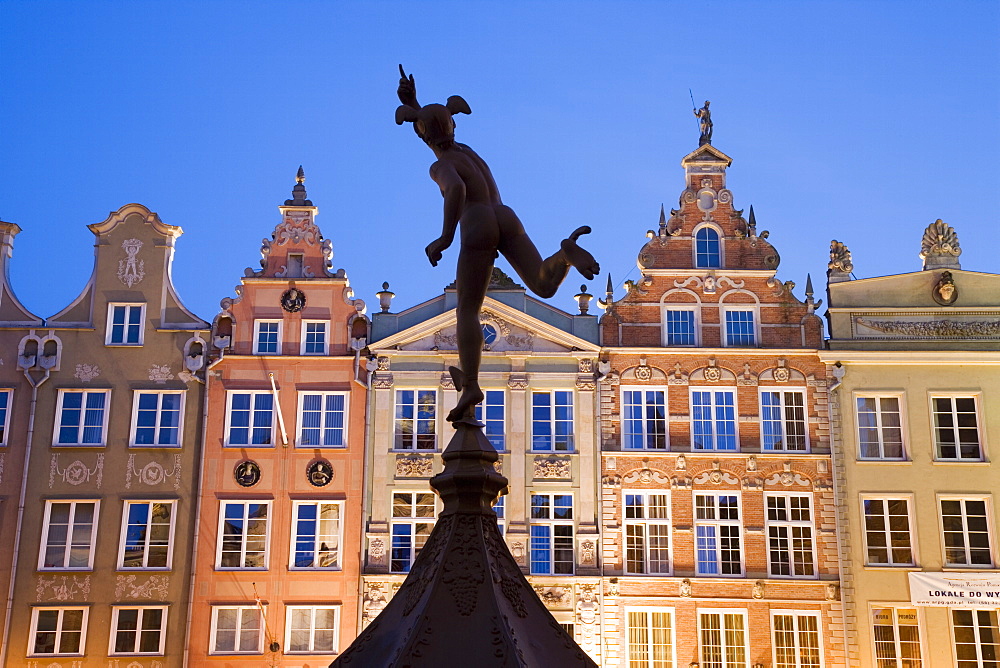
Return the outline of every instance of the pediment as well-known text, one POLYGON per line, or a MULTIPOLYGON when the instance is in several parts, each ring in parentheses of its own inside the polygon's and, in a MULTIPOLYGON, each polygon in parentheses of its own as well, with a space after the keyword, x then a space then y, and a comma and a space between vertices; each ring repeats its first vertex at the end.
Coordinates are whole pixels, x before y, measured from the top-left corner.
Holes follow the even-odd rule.
POLYGON ((693 162, 704 163, 724 163, 727 167, 731 164, 732 159, 721 151, 708 144, 704 144, 683 158, 681 162, 682 166, 686 165, 693 162))

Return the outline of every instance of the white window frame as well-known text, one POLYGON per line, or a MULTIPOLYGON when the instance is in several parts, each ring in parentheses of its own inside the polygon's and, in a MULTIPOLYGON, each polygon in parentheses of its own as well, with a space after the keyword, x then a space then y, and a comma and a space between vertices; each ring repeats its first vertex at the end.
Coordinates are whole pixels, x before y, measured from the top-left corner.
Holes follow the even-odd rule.
MULTIPOLYGON (((209 650, 209 655, 248 655, 263 654, 264 649, 265 629, 265 621, 262 617, 262 613, 259 607, 255 605, 212 605, 209 650), (253 650, 217 650, 218 613, 224 609, 238 610, 238 625, 236 631, 238 635, 242 627, 243 615, 247 613, 256 615, 258 619, 258 647, 253 650)), ((239 644, 239 638, 237 634, 237 648, 239 644)))
POLYGON ((32 608, 28 644, 26 649, 28 657, 60 657, 83 656, 86 652, 87 631, 90 605, 71 605, 69 606, 38 606, 32 608), (62 624, 64 617, 64 612, 74 610, 81 610, 83 614, 81 626, 79 651, 66 653, 60 652, 44 653, 36 652, 35 649, 38 631, 37 629, 39 612, 50 610, 59 611, 57 622, 55 645, 58 649, 63 633, 62 624))
POLYGON ((874 462, 881 461, 898 462, 909 461, 909 454, 905 392, 883 391, 885 392, 854 392, 853 397, 853 412, 858 461, 869 461, 874 462), (883 415, 881 410, 880 401, 887 398, 893 398, 897 400, 899 412, 901 443, 901 457, 896 457, 885 457, 885 442, 883 432, 883 415), (878 410, 875 414, 876 420, 876 431, 878 435, 878 444, 881 457, 865 457, 862 450, 861 427, 858 406, 858 399, 875 399, 878 410))
POLYGON ((117 570, 132 572, 139 571, 168 571, 172 569, 172 562, 178 501, 171 499, 164 500, 125 500, 123 504, 122 523, 118 553, 117 570), (124 566, 127 534, 129 527, 129 512, 131 505, 149 504, 149 515, 146 525, 147 529, 144 544, 143 562, 147 562, 149 557, 150 537, 152 523, 151 518, 153 504, 171 505, 168 539, 166 553, 166 565, 162 567, 138 566, 124 566))
POLYGON ((744 638, 743 648, 744 658, 741 668, 749 668, 751 664, 749 616, 747 608, 697 608, 695 612, 697 617, 698 658, 700 665, 706 665, 703 654, 705 645, 702 641, 703 628, 702 615, 720 615, 720 628, 723 656, 723 665, 738 665, 730 658, 729 646, 726 641, 728 634, 725 625, 725 615, 740 615, 743 619, 743 626, 742 630, 744 638))
MULTIPOLYGON (((977 613, 982 612, 992 613, 998 617, 998 626, 1000 626, 1000 610, 993 608, 949 608, 949 625, 951 638, 952 652, 957 658, 957 640, 955 632, 955 613, 962 612, 969 612, 973 614, 973 619, 975 623, 973 627, 976 638, 977 660, 977 667, 981 668, 986 665, 982 653, 982 627, 978 624, 977 613)), ((931 668, 928 662, 928 668, 931 668)), ((991 660, 991 663, 996 663, 991 660)))
POLYGON ((271 500, 255 499, 222 499, 219 503, 219 515, 218 528, 216 536, 216 557, 214 567, 216 571, 265 571, 269 569, 270 557, 270 543, 273 515, 273 504, 271 500), (241 540, 240 559, 241 564, 246 563, 247 539, 246 525, 248 512, 246 507, 251 504, 258 505, 263 505, 267 507, 266 529, 264 536, 263 566, 222 566, 225 518, 225 508, 226 504, 240 504, 244 506, 243 517, 244 527, 241 540))
POLYGON ((231 389, 226 392, 225 438, 224 447, 255 448, 268 448, 276 446, 277 410, 277 403, 276 398, 271 390, 231 389), (248 443, 231 443, 230 438, 232 426, 232 407, 234 395, 247 394, 251 395, 250 412, 250 418, 248 426, 248 443), (254 430, 253 419, 257 394, 270 396, 272 401, 271 416, 271 426, 270 443, 264 444, 256 444, 252 443, 254 430))
POLYGON ((343 569, 344 523, 345 502, 328 500, 294 500, 292 507, 292 524, 290 536, 289 569, 299 571, 318 571, 322 572, 339 571, 343 569), (314 543, 314 564, 316 563, 319 551, 318 538, 320 518, 319 520, 319 512, 324 505, 334 506, 338 508, 337 529, 336 536, 337 540, 335 566, 297 566, 294 561, 298 551, 296 547, 298 532, 298 509, 305 506, 313 506, 317 507, 316 531, 312 536, 314 543))
POLYGON ((992 495, 988 494, 937 494, 936 499, 937 511, 939 522, 939 534, 941 538, 942 562, 944 568, 964 570, 975 569, 991 569, 996 567, 997 563, 996 554, 997 548, 993 518, 992 495), (941 505, 943 501, 962 501, 963 531, 965 550, 969 563, 962 564, 949 562, 947 554, 947 546, 944 535, 944 517, 941 505), (983 501, 987 525, 987 535, 989 543, 990 562, 986 564, 982 563, 971 563, 971 550, 968 527, 968 518, 965 501, 983 501))
POLYGON ((634 644, 630 636, 633 628, 629 623, 630 613, 639 613, 644 614, 645 622, 645 630, 648 641, 645 648, 647 660, 642 662, 641 668, 655 668, 660 664, 656 663, 653 650, 651 613, 669 614, 670 618, 669 642, 670 652, 670 658, 666 665, 672 668, 676 667, 678 654, 676 641, 677 619, 675 608, 671 607, 636 606, 626 606, 624 610, 624 635, 625 645, 624 660, 628 666, 641 665, 637 663, 642 659, 633 659, 631 653, 634 644))
POLYGON ((811 453, 811 447, 809 429, 810 424, 809 399, 807 388, 796 386, 785 387, 781 386, 760 386, 758 392, 761 452, 774 453, 806 454, 811 453), (777 393, 779 397, 778 409, 781 414, 782 441, 785 447, 775 448, 765 447, 764 414, 764 408, 763 397, 764 393, 777 393), (802 423, 804 439, 804 449, 791 449, 787 448, 788 426, 789 421, 787 416, 786 393, 800 393, 802 400, 802 423))
MULTIPOLYGON (((982 392, 928 392, 931 435, 931 442, 933 449, 933 462, 959 463, 987 462, 984 424, 982 407, 982 392), (979 456, 975 458, 961 457, 961 449, 957 440, 955 446, 958 451, 959 457, 953 458, 945 458, 940 456, 940 445, 937 438, 936 413, 934 406, 934 399, 951 399, 953 410, 951 414, 955 416, 955 399, 973 399, 975 407, 976 430, 978 444, 979 456)), ((952 428, 957 431, 957 426, 952 428)))
POLYGON ((113 656, 162 656, 164 652, 168 619, 168 605, 154 605, 150 606, 140 605, 114 605, 112 609, 112 621, 110 633, 108 655, 113 656), (122 610, 139 610, 135 642, 135 651, 116 651, 115 649, 118 631, 119 615, 122 610), (162 610, 159 634, 159 649, 154 652, 141 652, 137 650, 141 638, 143 618, 146 610, 162 610))
POLYGON ((183 447, 184 423, 186 400, 186 390, 169 390, 135 389, 133 393, 132 415, 130 429, 129 448, 179 448, 183 447), (136 444, 136 434, 138 427, 139 407, 140 395, 149 394, 157 396, 156 423, 154 427, 154 440, 158 440, 161 428, 162 404, 162 396, 167 395, 178 395, 180 399, 177 430, 177 444, 161 444, 157 443, 147 444, 136 444))
POLYGON ((761 348, 761 333, 760 310, 759 304, 755 303, 734 303, 728 304, 724 303, 720 305, 720 340, 722 347, 745 348, 761 348), (753 318, 754 340, 751 345, 733 344, 729 343, 727 327, 727 314, 731 312, 750 312, 753 318))
POLYGON ((417 545, 416 525, 426 524, 430 526, 427 537, 431 534, 436 523, 439 510, 439 497, 431 490, 395 489, 390 492, 389 527, 389 573, 408 573, 424 544, 417 545), (395 526, 410 526, 409 536, 410 542, 406 570, 393 570, 392 564, 394 560, 392 555, 394 535, 393 531, 395 526), (414 513, 418 505, 415 498, 416 494, 427 494, 432 496, 433 506, 432 516, 419 516, 414 513), (394 516, 395 498, 396 494, 409 495, 410 516, 394 516))
POLYGON ((506 505, 505 501, 506 495, 500 495, 497 499, 492 508, 497 515, 497 519, 498 529, 502 537, 506 534, 506 505))
POLYGON ((718 225, 707 222, 702 222, 693 229, 690 237, 692 241, 691 249, 692 255, 692 266, 696 269, 720 269, 725 268, 726 264, 725 249, 725 235, 723 230, 718 225), (699 231, 704 228, 710 228, 715 232, 718 238, 719 258, 719 266, 701 266, 698 261, 698 241, 697 236, 699 231))
MULTIPOLYGON (((773 666, 782 668, 786 665, 790 668, 803 668, 801 661, 802 656, 800 638, 802 631, 799 626, 801 617, 810 617, 816 619, 816 631, 818 658, 818 664, 812 664, 821 668, 826 666, 823 648, 823 618, 820 611, 806 610, 771 609, 770 613, 771 641, 773 666), (778 647, 775 618, 779 616, 791 616, 793 620, 793 631, 794 641, 793 654, 795 658, 794 665, 778 664, 778 647)), ((806 664, 805 668, 812 668, 806 664)))
POLYGON ((395 451, 418 452, 434 452, 438 449, 440 434, 439 424, 440 412, 439 408, 440 392, 435 388, 401 387, 396 389, 393 395, 393 428, 391 449, 395 451), (430 420, 423 420, 419 418, 420 392, 432 392, 434 397, 434 417, 430 420), (399 420, 411 420, 413 429, 409 435, 399 431, 399 420), (434 440, 431 448, 418 448, 418 440, 420 436, 429 436, 434 440), (413 418, 398 417, 400 406, 413 406, 413 418), (414 398, 412 404, 402 404, 400 400, 400 393, 410 391, 414 393, 414 398), (420 421, 430 422, 434 429, 432 433, 419 433, 418 428, 420 421))
POLYGON ((341 621, 341 605, 308 605, 296 604, 294 605, 286 605, 286 618, 284 648, 285 653, 293 655, 334 655, 339 653, 340 649, 339 629, 341 621), (315 626, 316 610, 334 610, 335 620, 333 630, 334 634, 332 651, 313 649, 315 642, 315 626), (292 631, 292 615, 295 610, 308 610, 312 612, 310 619, 310 638, 309 643, 310 649, 302 650, 292 649, 291 641, 292 631))
POLYGON ((640 490, 622 489, 622 540, 623 572, 628 575, 653 576, 669 577, 673 575, 674 555, 674 549, 672 499, 668 490, 640 490), (668 569, 664 571, 650 571, 650 539, 649 526, 657 526, 666 527, 668 569), (629 526, 643 526, 643 532, 643 572, 636 572, 629 570, 629 552, 630 548, 628 530, 629 526), (649 518, 650 496, 663 496, 666 500, 667 518, 649 518), (626 501, 626 496, 637 496, 642 497, 643 518, 627 518, 628 507, 626 501))
MULTIPOLYGON (((475 411, 476 420, 484 425, 483 433, 498 452, 507 452, 506 433, 506 429, 508 414, 508 396, 505 390, 498 388, 483 388, 484 394, 484 400, 476 405, 475 411), (486 405, 491 393, 498 393, 502 395, 503 401, 501 405, 503 416, 500 434, 489 433, 489 429, 498 422, 495 418, 491 419, 487 422, 483 413, 488 407, 486 405)), ((497 404, 493 403, 489 405, 495 408, 497 404)))
POLYGON ((52 447, 56 448, 65 447, 105 447, 108 439, 108 426, 111 403, 111 389, 91 389, 63 388, 58 390, 57 402, 52 441, 52 447), (67 394, 82 394, 81 410, 81 422, 77 427, 77 440, 73 443, 60 443, 59 439, 61 427, 64 400, 67 394), (99 443, 82 443, 82 432, 85 427, 87 397, 92 394, 105 394, 105 399, 101 429, 101 438, 99 443))
MULTIPOLYGON (((311 356, 325 356, 329 355, 330 340, 331 328, 329 320, 320 320, 312 319, 310 320, 302 320, 300 332, 300 354, 311 356), (324 325, 323 347, 321 352, 307 352, 307 332, 309 324, 320 324, 324 325)), ((280 340, 280 329, 279 327, 279 342, 280 340)))
POLYGON ((884 657, 882 660, 894 659, 897 664, 892 668, 903 668, 903 661, 898 619, 899 610, 913 610, 917 619, 916 625, 918 637, 917 644, 920 654, 919 658, 921 667, 930 668, 924 642, 924 622, 921 608, 902 602, 893 602, 887 603, 869 602, 868 609, 868 622, 871 638, 870 648, 874 657, 878 657, 878 647, 875 632, 874 610, 879 609, 892 609, 893 642, 895 657, 884 657))
POLYGON ((106 333, 105 346, 112 347, 138 347, 143 345, 144 341, 145 317, 146 304, 133 302, 109 302, 107 306, 106 333), (113 326, 113 318, 114 308, 120 306, 126 308, 125 315, 125 321, 123 334, 125 339, 127 339, 128 324, 129 316, 132 308, 140 308, 138 342, 128 342, 124 340, 120 342, 115 342, 112 340, 113 326))
POLYGON ((13 389, 5 388, 0 388, 0 397, 6 397, 6 404, 0 410, 0 447, 8 446, 8 437, 10 432, 11 416, 13 409, 13 389))
POLYGON ((779 579, 814 580, 819 578, 819 569, 817 549, 816 506, 813 494, 806 492, 794 492, 772 493, 765 493, 764 508, 765 539, 767 543, 768 574, 770 578, 779 579), (790 516, 791 510, 791 498, 807 499, 810 520, 806 521, 800 520, 771 520, 768 516, 770 507, 768 503, 768 498, 784 498, 786 503, 785 508, 790 516), (770 527, 786 527, 789 531, 784 541, 790 560, 789 565, 790 573, 786 575, 774 573, 772 569, 771 540, 770 527), (793 545, 796 539, 791 535, 792 528, 809 528, 812 574, 796 574, 793 545))
POLYGON ((735 578, 745 577, 747 550, 745 542, 743 524, 744 511, 741 493, 734 491, 710 492, 696 489, 693 493, 693 514, 695 565, 696 574, 701 577, 735 578), (704 573, 700 571, 698 555, 698 526, 712 526, 716 527, 715 563, 719 569, 717 573, 704 573), (719 529, 723 526, 737 526, 736 538, 739 542, 740 569, 739 573, 723 573, 722 544, 722 535, 719 529), (721 496, 732 496, 736 498, 739 518, 736 520, 718 518, 719 503, 717 499, 721 496), (716 517, 708 519, 698 519, 697 514, 697 496, 715 497, 714 506, 716 517))
POLYGON ((680 347, 687 348, 700 346, 702 341, 701 332, 701 311, 700 304, 692 304, 690 305, 669 303, 671 304, 663 304, 661 308, 662 345, 665 347, 680 347), (690 344, 684 344, 670 343, 667 328, 667 312, 693 312, 694 343, 690 344))
POLYGON ((346 391, 327 391, 319 390, 313 391, 299 390, 297 401, 297 430, 295 448, 319 449, 332 448, 344 448, 348 447, 350 392, 346 391), (342 443, 338 445, 316 444, 303 444, 304 414, 304 404, 306 395, 317 395, 321 397, 322 407, 320 414, 321 420, 324 424, 319 427, 322 440, 324 431, 329 428, 325 423, 327 419, 326 400, 328 396, 343 396, 342 437, 342 443))
MULTIPOLYGON (((531 433, 529 443, 530 452, 537 453, 576 453, 576 441, 575 437, 577 416, 576 411, 577 398, 574 390, 567 388, 543 389, 536 388, 529 391, 528 402, 529 419, 531 426, 531 433), (550 398, 548 423, 550 431, 549 437, 550 443, 546 449, 535 448, 535 437, 536 421, 534 417, 534 397, 540 394, 547 394, 550 398), (570 401, 569 407, 571 415, 570 420, 571 428, 565 448, 559 448, 557 443, 558 437, 556 425, 565 421, 556 419, 556 410, 555 395, 559 392, 569 393, 570 401)), ((543 434, 538 434, 539 439, 546 436, 543 434)))
POLYGON ((659 386, 620 386, 620 397, 621 447, 622 451, 636 452, 641 451, 666 452, 670 450, 670 423, 669 402, 670 396, 667 387, 659 386), (650 433, 649 426, 650 420, 647 414, 649 407, 646 392, 661 392, 663 396, 663 447, 649 447, 649 439, 658 435, 650 433), (640 409, 642 414, 641 420, 641 433, 626 433, 627 425, 634 420, 626 416, 626 409, 636 404, 626 404, 626 392, 637 392, 641 393, 640 409), (628 437, 640 436, 644 446, 640 448, 627 447, 628 437))
POLYGON ((528 504, 528 557, 529 569, 532 575, 547 576, 575 575, 576 559, 575 541, 577 537, 576 516, 576 499, 573 494, 568 493, 529 491, 528 504), (549 572, 545 573, 533 571, 534 561, 532 557, 534 537, 530 530, 535 527, 548 527, 550 531, 548 538, 548 554, 547 561, 549 572), (571 531, 570 540, 572 556, 570 562, 570 571, 566 573, 557 573, 555 556, 556 548, 556 537, 554 527, 570 527, 571 531), (556 496, 569 497, 571 501, 570 508, 571 519, 557 519, 553 518, 555 506, 554 500, 556 496), (533 496, 545 496, 549 498, 548 506, 549 512, 549 518, 533 518, 533 496))
POLYGON ((38 571, 93 571, 93 566, 97 532, 99 527, 100 505, 100 499, 50 499, 45 501, 45 505, 43 513, 43 521, 37 566, 38 571), (45 561, 52 507, 55 503, 71 504, 71 518, 67 528, 66 544, 64 546, 63 563, 67 562, 72 546, 71 541, 74 531, 77 504, 85 503, 94 504, 93 522, 88 550, 88 562, 86 566, 45 566, 45 561))
POLYGON ((901 493, 871 494, 865 493, 860 495, 860 520, 862 537, 864 548, 864 563, 866 567, 879 568, 915 568, 919 562, 917 552, 916 528, 914 522, 914 495, 910 493, 901 493), (910 543, 911 561, 897 563, 893 561, 891 534, 888 523, 887 503, 891 501, 904 501, 907 506, 907 520, 908 528, 907 533, 910 543), (885 520, 885 528, 882 533, 885 534, 888 563, 873 562, 869 560, 870 555, 868 537, 869 532, 867 524, 868 516, 865 510, 866 501, 883 501, 883 520, 885 520))
POLYGON ((691 452, 741 452, 740 436, 739 395, 737 387, 729 386, 689 386, 689 420, 691 440, 691 452), (712 435, 713 447, 709 448, 696 448, 694 443, 695 435, 695 423, 694 400, 693 396, 694 392, 707 392, 711 394, 712 435), (719 432, 718 427, 719 422, 716 416, 717 406, 715 393, 722 392, 730 393, 733 398, 732 408, 733 412, 733 422, 735 446, 733 449, 722 449, 718 447, 719 432))
POLYGON ((253 347, 253 354, 264 356, 280 356, 282 353, 283 339, 283 320, 279 319, 254 319, 253 347), (260 349, 260 325, 263 323, 278 323, 277 333, 276 350, 273 352, 262 352, 260 349))

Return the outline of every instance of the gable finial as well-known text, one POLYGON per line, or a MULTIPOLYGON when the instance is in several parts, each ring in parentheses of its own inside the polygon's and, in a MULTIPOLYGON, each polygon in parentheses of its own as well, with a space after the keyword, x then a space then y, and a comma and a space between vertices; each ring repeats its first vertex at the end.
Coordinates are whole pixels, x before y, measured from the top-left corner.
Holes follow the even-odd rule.
POLYGON ((306 189, 304 184, 305 180, 304 168, 300 165, 297 171, 295 179, 296 183, 292 190, 292 198, 285 201, 285 206, 312 206, 312 202, 307 199, 306 189))
POLYGON ((659 218, 659 235, 663 237, 666 233, 666 229, 667 225, 666 221, 664 205, 661 202, 661 206, 659 218))
POLYGON ((962 252, 954 228, 944 223, 940 218, 925 229, 921 242, 921 249, 919 257, 923 262, 923 270, 942 268, 955 269, 961 269, 959 257, 962 252))
POLYGON ((756 236, 756 222, 754 210, 752 203, 749 209, 748 224, 748 236, 756 236))
POLYGON ((296 177, 296 184, 304 184, 305 180, 304 170, 302 165, 300 165, 297 172, 296 177))

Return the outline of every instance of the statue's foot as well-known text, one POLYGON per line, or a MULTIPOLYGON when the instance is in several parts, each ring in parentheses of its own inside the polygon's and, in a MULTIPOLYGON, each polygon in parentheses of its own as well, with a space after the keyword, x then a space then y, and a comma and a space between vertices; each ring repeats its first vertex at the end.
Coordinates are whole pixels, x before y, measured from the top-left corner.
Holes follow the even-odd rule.
POLYGON ((451 422, 466 420, 475 420, 475 407, 484 400, 484 394, 477 383, 468 383, 462 392, 457 404, 447 416, 447 420, 451 422))
POLYGON ((561 248, 566 257, 568 262, 578 270, 587 280, 591 280, 600 273, 600 266, 591 254, 577 245, 576 241, 578 237, 584 234, 589 234, 592 229, 588 226, 581 226, 574 231, 569 237, 561 242, 561 248))

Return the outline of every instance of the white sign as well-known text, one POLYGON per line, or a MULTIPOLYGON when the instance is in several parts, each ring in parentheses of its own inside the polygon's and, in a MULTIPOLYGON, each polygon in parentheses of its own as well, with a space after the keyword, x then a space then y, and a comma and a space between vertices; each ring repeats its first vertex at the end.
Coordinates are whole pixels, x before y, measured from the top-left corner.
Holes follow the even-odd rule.
POLYGON ((919 606, 950 607, 1000 607, 1000 573, 952 572, 945 573, 909 572, 910 601, 912 605, 919 606))

